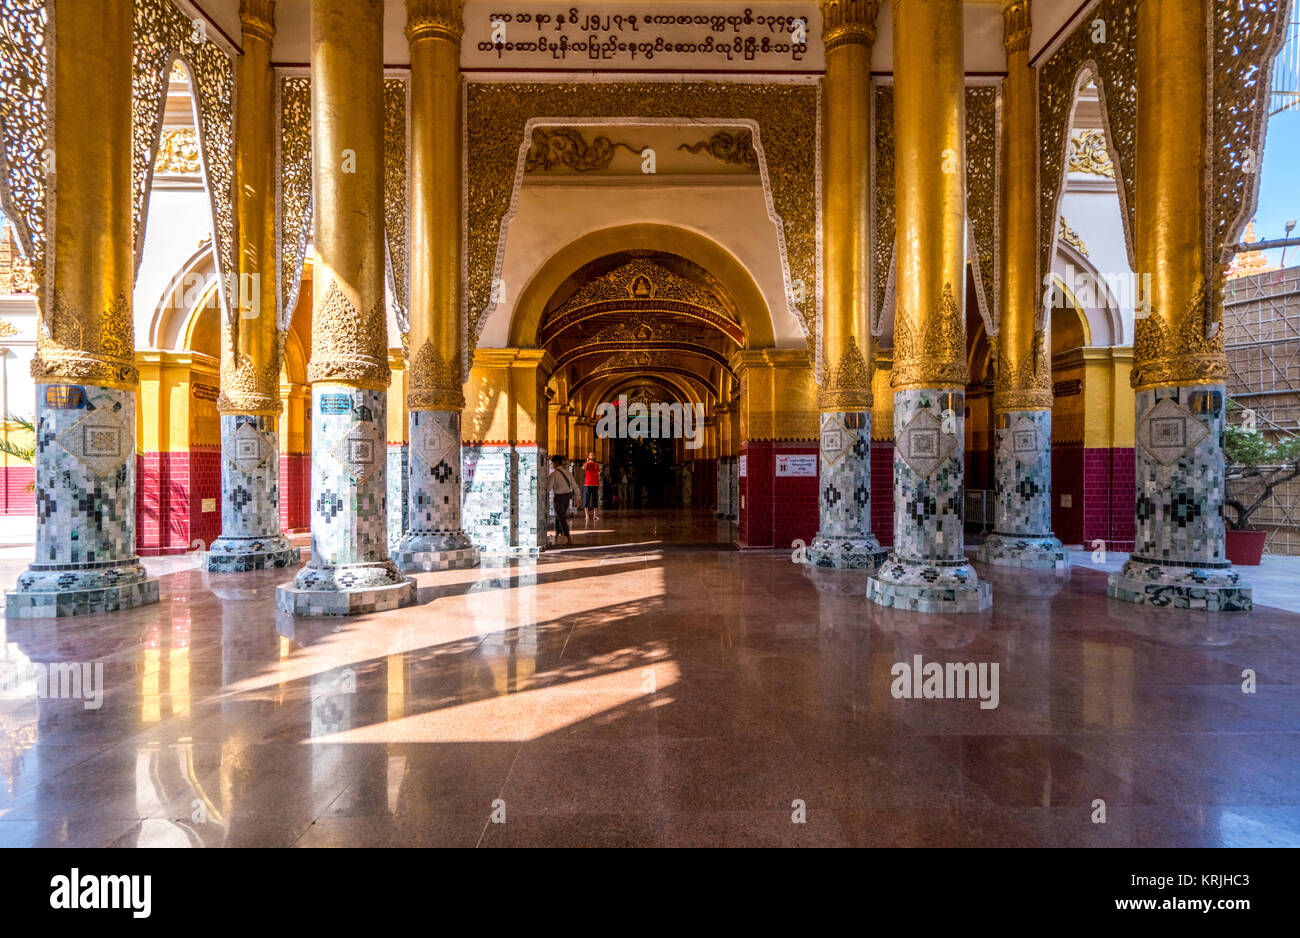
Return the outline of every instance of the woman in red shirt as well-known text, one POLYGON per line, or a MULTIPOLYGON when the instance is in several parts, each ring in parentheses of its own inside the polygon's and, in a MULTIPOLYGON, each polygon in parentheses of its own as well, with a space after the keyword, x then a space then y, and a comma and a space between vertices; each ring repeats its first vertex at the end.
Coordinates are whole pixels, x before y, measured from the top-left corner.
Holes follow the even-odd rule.
POLYGON ((589 524, 591 520, 591 514, 594 510, 595 521, 600 521, 599 510, 599 484, 600 464, 595 461, 594 452, 589 452, 584 468, 584 523, 589 524))

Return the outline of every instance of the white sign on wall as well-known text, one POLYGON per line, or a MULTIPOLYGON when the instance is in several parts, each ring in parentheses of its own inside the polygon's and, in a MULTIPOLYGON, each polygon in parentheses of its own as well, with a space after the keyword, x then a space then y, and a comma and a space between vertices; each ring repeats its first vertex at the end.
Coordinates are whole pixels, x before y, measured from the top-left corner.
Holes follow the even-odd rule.
POLYGON ((491 454, 482 456, 475 460, 466 460, 463 466, 464 479, 466 483, 504 482, 506 478, 506 462, 504 454, 491 454))
POLYGON ((814 454, 776 455, 776 477, 816 477, 818 473, 818 456, 814 454))
POLYGON ((738 477, 743 478, 747 477, 747 459, 746 455, 740 455, 738 458, 738 477))
POLYGON ((462 67, 484 69, 662 69, 666 71, 819 71, 825 66, 818 4, 809 0, 756 0, 742 5, 671 0, 559 3, 532 0, 469 0, 464 11, 465 32, 462 47, 462 67))

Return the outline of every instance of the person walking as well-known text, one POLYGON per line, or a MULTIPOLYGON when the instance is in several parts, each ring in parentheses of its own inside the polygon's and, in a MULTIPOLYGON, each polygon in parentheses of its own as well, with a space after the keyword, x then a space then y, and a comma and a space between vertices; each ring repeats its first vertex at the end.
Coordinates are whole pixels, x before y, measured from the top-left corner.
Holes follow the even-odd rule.
POLYGON ((600 464, 595 460, 594 452, 589 452, 586 463, 584 465, 584 484, 585 488, 583 501, 584 513, 584 524, 590 524, 592 512, 596 521, 600 522, 599 507, 600 464))
POLYGON ((570 472, 564 466, 564 456, 553 455, 550 460, 552 465, 547 477, 547 488, 551 493, 554 507, 556 532, 555 541, 547 546, 555 546, 561 536, 565 537, 567 546, 573 543, 568 521, 568 514, 571 502, 578 490, 578 485, 570 472))

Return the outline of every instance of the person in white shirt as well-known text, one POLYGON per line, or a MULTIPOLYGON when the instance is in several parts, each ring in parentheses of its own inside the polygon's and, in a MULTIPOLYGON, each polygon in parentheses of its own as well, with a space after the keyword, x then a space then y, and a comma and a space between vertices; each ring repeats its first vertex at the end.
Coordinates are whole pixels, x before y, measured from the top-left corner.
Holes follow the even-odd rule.
POLYGON ((573 543, 567 517, 570 503, 578 491, 578 486, 570 471, 564 467, 564 456, 553 455, 550 460, 552 465, 547 477, 547 487, 552 496, 556 521, 556 543, 561 535, 565 537, 567 546, 573 543))

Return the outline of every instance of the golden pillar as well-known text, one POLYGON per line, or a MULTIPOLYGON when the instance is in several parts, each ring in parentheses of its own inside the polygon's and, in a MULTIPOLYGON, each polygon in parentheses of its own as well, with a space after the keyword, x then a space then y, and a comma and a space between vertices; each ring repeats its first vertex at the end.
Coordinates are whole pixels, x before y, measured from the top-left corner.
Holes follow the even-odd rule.
POLYGON ((876 34, 877 0, 825 0, 821 3, 826 60, 823 136, 824 183, 823 236, 822 385, 818 395, 820 415, 820 460, 819 529, 808 549, 809 562, 819 567, 875 569, 887 556, 870 528, 870 413, 871 409, 870 256, 870 150, 871 53, 876 34))
POLYGON ((1047 337, 1051 313, 1041 307, 1037 273, 1037 168, 1038 160, 1036 78, 1028 60, 1031 29, 1031 0, 1003 0, 1004 40, 1008 73, 1003 83, 1001 147, 999 173, 999 323, 996 341, 996 373, 993 400, 993 431, 995 442, 994 530, 977 551, 978 560, 995 565, 1046 570, 1067 569, 1070 558, 1051 530, 1051 437, 1052 379, 1047 337))
POLYGON ((895 449, 894 474, 894 551, 868 584, 868 597, 877 604, 926 612, 973 612, 991 605, 991 589, 979 579, 963 554, 964 392, 968 377, 964 321, 965 267, 965 183, 963 24, 961 0, 893 0, 893 33, 897 248, 893 370, 895 449))
POLYGON ((392 557, 403 570, 427 570, 471 566, 478 562, 478 554, 461 528, 461 414, 465 401, 462 384, 461 275, 460 231, 456 220, 461 217, 461 103, 459 60, 463 28, 461 0, 407 0, 407 35, 410 55, 410 331, 411 367, 408 395, 410 455, 408 528, 392 557))
POLYGON ((1137 30, 1137 120, 1135 234, 1142 316, 1136 320, 1131 384, 1135 390, 1136 525, 1134 549, 1122 572, 1109 578, 1108 595, 1134 602, 1224 611, 1250 610, 1252 595, 1226 559, 1223 508, 1226 480, 1222 444, 1226 418, 1226 358, 1223 341, 1221 298, 1224 271, 1207 249, 1209 226, 1209 147, 1219 144, 1207 138, 1210 116, 1207 89, 1209 0, 1139 0, 1137 30))
POLYGON ((274 76, 270 62, 274 30, 275 0, 240 0, 243 53, 236 62, 235 206, 238 247, 233 315, 223 318, 221 357, 221 393, 217 402, 222 434, 222 531, 205 556, 205 568, 214 572, 238 572, 299 564, 299 553, 281 532, 279 505, 279 439, 281 339, 278 330, 274 76))
POLYGON ((42 308, 31 372, 36 384, 36 496, 42 509, 38 512, 35 559, 7 599, 7 618, 48 617, 105 612, 159 601, 158 582, 147 578, 135 550, 136 422, 139 373, 135 362, 131 297, 133 284, 132 89, 132 12, 130 4, 90 4, 74 0, 56 0, 51 10, 56 42, 51 48, 53 87, 59 96, 50 127, 54 166, 47 264, 40 288, 42 308))
POLYGON ((311 67, 314 221, 312 352, 306 375, 312 386, 312 559, 291 585, 278 589, 277 607, 296 614, 349 614, 401 606, 413 600, 414 582, 401 576, 388 555, 386 510, 387 388, 390 381, 385 300, 383 66, 383 23, 372 0, 313 0, 311 7, 311 67))

